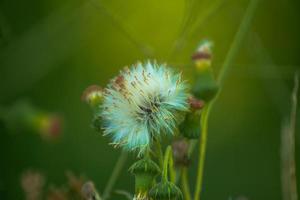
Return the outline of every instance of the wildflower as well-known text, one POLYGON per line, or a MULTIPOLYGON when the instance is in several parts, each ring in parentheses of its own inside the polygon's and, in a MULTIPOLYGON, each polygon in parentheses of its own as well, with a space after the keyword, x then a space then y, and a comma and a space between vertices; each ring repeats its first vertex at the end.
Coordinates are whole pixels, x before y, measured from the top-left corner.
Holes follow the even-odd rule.
POLYGON ((150 159, 151 158, 146 157, 136 162, 130 167, 129 171, 135 175, 135 190, 136 196, 135 194, 135 199, 141 200, 143 199, 147 199, 148 195, 148 190, 150 190, 152 186, 156 176, 160 173, 160 169, 157 164, 150 159))
POLYGON ((181 118, 180 113, 187 110, 187 101, 186 85, 181 79, 181 75, 175 73, 165 65, 161 65, 154 63, 148 62, 144 64, 139 63, 131 68, 126 68, 115 78, 111 82, 105 90, 102 110, 99 114, 103 120, 104 134, 112 136, 114 144, 123 146, 126 150, 138 150, 141 152, 148 148, 151 143, 152 139, 159 139, 162 134, 172 135, 175 128, 181 118))

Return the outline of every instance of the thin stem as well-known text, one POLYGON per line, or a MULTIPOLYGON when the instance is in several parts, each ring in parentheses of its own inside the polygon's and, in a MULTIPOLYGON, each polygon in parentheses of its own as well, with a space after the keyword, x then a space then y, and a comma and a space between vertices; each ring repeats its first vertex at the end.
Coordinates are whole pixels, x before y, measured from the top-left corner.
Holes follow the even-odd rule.
POLYGON ((143 54, 148 57, 150 57, 153 55, 153 51, 152 48, 147 45, 145 45, 139 40, 138 40, 136 36, 133 36, 132 32, 129 31, 128 27, 124 26, 124 24, 122 24, 120 18, 116 15, 115 15, 111 12, 103 5, 102 1, 90 0, 90 2, 94 7, 100 11, 100 15, 101 14, 105 16, 109 19, 111 24, 127 38, 132 44, 136 46, 139 51, 143 54))
POLYGON ((281 138, 281 175, 282 197, 283 200, 298 200, 297 183, 296 171, 295 150, 295 128, 296 124, 297 104, 297 99, 299 83, 298 75, 296 73, 295 78, 294 88, 291 97, 291 109, 290 113, 289 120, 284 121, 282 125, 281 138))
POLYGON ((100 195, 96 192, 93 197, 94 200, 101 200, 100 195))
POLYGON ((199 149, 199 154, 198 165, 197 176, 195 192, 194 197, 195 200, 199 200, 200 198, 201 193, 202 189, 203 177, 204 166, 206 154, 207 137, 208 131, 207 133, 208 123, 208 118, 210 109, 212 105, 211 103, 204 108, 201 119, 201 136, 199 139, 199 144, 200 142, 199 149))
POLYGON ((225 60, 219 75, 218 80, 219 85, 222 87, 223 83, 225 79, 229 69, 233 62, 236 56, 240 49, 240 47, 245 36, 248 31, 253 17, 259 0, 251 0, 249 4, 245 14, 237 32, 232 43, 228 52, 225 60))
POLYGON ((162 177, 163 181, 168 181, 168 167, 170 159, 170 156, 172 156, 171 153, 172 153, 172 149, 170 145, 169 145, 166 150, 164 159, 163 168, 162 177))
POLYGON ((201 135, 199 143, 200 143, 199 150, 198 169, 196 185, 194 197, 195 200, 200 200, 201 196, 202 187, 203 179, 204 164, 205 160, 206 152, 208 128, 208 120, 210 112, 213 106, 221 91, 225 79, 230 67, 232 64, 236 56, 240 49, 241 44, 249 28, 257 6, 259 0, 251 0, 249 4, 243 19, 235 36, 225 60, 217 80, 220 87, 218 93, 214 99, 204 108, 201 119, 201 135))
POLYGON ((171 154, 169 158, 169 167, 170 181, 173 183, 175 183, 176 179, 176 172, 174 168, 174 164, 172 152, 171 150, 171 154))
POLYGON ((188 157, 189 158, 191 158, 193 152, 197 144, 197 139, 193 139, 189 140, 188 157))
POLYGON ((298 99, 299 81, 299 74, 297 71, 294 78, 294 86, 291 98, 291 106, 290 123, 290 128, 293 135, 294 138, 295 136, 296 123, 297 115, 297 107, 298 99))
POLYGON ((290 192, 291 200, 298 200, 297 182, 296 169, 295 150, 295 131, 296 127, 297 111, 297 104, 298 100, 297 100, 299 85, 299 77, 298 73, 296 73, 294 81, 294 87, 291 99, 291 105, 290 123, 289 127, 290 143, 290 183, 289 181, 290 188, 290 192))
POLYGON ((190 185, 189 187, 188 176, 188 172, 187 167, 183 167, 182 172, 181 180, 181 184, 183 192, 184 198, 186 200, 191 200, 190 185))
POLYGON ((163 158, 164 160, 163 155, 162 148, 160 143, 157 139, 155 142, 157 154, 156 156, 158 157, 158 161, 161 168, 163 168, 163 161, 164 163, 163 158))
POLYGON ((107 184, 105 188, 102 196, 104 200, 108 198, 109 197, 114 186, 126 162, 128 156, 127 152, 123 151, 122 151, 115 166, 107 184))

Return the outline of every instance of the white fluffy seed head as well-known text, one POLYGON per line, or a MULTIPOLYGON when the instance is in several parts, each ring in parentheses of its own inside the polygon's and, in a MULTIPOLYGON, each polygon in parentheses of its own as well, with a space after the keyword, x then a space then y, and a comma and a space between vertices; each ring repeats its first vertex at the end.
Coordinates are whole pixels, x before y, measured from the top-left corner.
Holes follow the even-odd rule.
POLYGON ((162 133, 169 134, 173 134, 178 121, 178 113, 187 110, 187 98, 186 85, 181 79, 181 74, 174 73, 171 69, 166 67, 166 65, 161 65, 154 63, 148 62, 144 64, 140 63, 129 68, 126 68, 116 77, 112 80, 105 90, 102 110, 99 114, 103 120, 104 133, 113 137, 113 144, 120 145, 129 150, 137 150, 141 152, 145 150, 150 144, 153 138, 159 139, 162 133))

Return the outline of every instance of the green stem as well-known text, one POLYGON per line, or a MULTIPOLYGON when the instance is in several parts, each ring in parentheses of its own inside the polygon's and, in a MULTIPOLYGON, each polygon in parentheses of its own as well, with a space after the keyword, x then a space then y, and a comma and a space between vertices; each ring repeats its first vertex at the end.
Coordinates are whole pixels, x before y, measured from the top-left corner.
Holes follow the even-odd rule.
POLYGON ((168 181, 168 169, 170 158, 171 155, 172 157, 171 153, 172 155, 172 149, 170 145, 169 145, 166 150, 164 159, 163 168, 162 177, 163 181, 168 181))
POLYGON ((93 195, 93 199, 97 200, 101 200, 100 195, 96 192, 94 196, 93 195))
POLYGON ((245 36, 248 31, 256 9, 259 0, 250 0, 250 2, 247 9, 242 21, 231 45, 224 62, 218 78, 218 82, 220 86, 222 86, 230 67, 232 64, 236 56, 240 49, 240 47, 245 36))
POLYGON ((203 176, 204 166, 206 153, 207 139, 208 120, 210 112, 213 106, 221 91, 225 79, 230 67, 232 64, 236 56, 240 49, 241 44, 249 28, 257 6, 259 0, 251 0, 249 4, 243 19, 231 45, 217 80, 220 87, 218 93, 214 99, 204 108, 201 119, 201 133, 199 150, 198 169, 196 185, 194 197, 194 200, 200 200, 202 188, 203 176))
POLYGON ((163 158, 164 160, 163 155, 162 148, 160 143, 157 139, 155 142, 157 154, 159 164, 162 169, 163 167, 163 161, 164 163, 163 158))
POLYGON ((132 32, 122 23, 121 18, 113 13, 109 10, 103 5, 102 1, 92 0, 90 0, 90 2, 94 7, 100 11, 99 13, 108 18, 108 19, 112 25, 113 26, 124 36, 128 39, 128 41, 135 45, 138 50, 143 54, 148 57, 152 56, 153 52, 152 48, 146 45, 144 45, 142 41, 138 40, 136 36, 132 34, 132 32))
POLYGON ((190 185, 189 187, 188 176, 188 172, 187 167, 183 167, 182 172, 181 180, 181 184, 183 192, 184 198, 186 200, 191 200, 190 185))
POLYGON ((194 198, 195 200, 199 200, 200 198, 201 193, 202 189, 203 177, 204 166, 206 154, 207 137, 208 131, 207 133, 208 125, 208 118, 212 104, 210 103, 204 108, 201 119, 201 136, 199 139, 199 156, 198 163, 197 178, 195 191, 194 198))
POLYGON ((169 167, 170 181, 173 183, 175 183, 176 179, 176 172, 174 168, 174 164, 172 152, 171 150, 171 154, 169 158, 169 167))
POLYGON ((188 157, 189 158, 191 158, 193 152, 197 144, 197 139, 193 139, 189 140, 188 157))
POLYGON ((289 159, 290 157, 289 163, 290 167, 289 172, 290 172, 289 177, 289 188, 291 200, 298 200, 297 181, 296 171, 295 142, 296 123, 297 115, 297 106, 298 98, 299 80, 299 76, 297 72, 296 71, 294 82, 294 87, 291 98, 291 108, 290 121, 289 128, 290 152, 289 159))
POLYGON ((115 166, 107 184, 104 190, 102 198, 105 200, 106 199, 110 196, 112 190, 121 172, 126 162, 128 154, 124 151, 122 151, 115 166))

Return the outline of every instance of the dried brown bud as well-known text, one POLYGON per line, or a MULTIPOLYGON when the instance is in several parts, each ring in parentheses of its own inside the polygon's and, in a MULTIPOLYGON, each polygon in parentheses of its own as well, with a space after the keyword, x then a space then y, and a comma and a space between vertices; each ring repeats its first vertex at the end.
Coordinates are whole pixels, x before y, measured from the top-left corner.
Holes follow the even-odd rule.
POLYGON ((49 200, 69 200, 67 193, 65 190, 57 188, 51 188, 48 194, 46 199, 49 200))
POLYGON ((173 153, 174 162, 175 166, 188 166, 190 162, 188 158, 188 144, 186 140, 182 139, 178 140, 173 141, 172 145, 173 153))
POLYGON ((101 200, 101 199, 95 187, 93 182, 89 181, 84 184, 83 185, 81 190, 82 196, 83 196, 85 200, 101 200))
POLYGON ((38 172, 30 171, 28 171, 24 173, 21 178, 21 186, 25 194, 26 198, 26 200, 40 200, 42 197, 42 192, 45 182, 44 176, 42 175, 38 172))
POLYGON ((68 183, 70 190, 79 195, 81 195, 81 189, 84 183, 84 178, 81 176, 78 177, 73 174, 72 172, 68 171, 67 173, 66 171, 67 180, 68 178, 68 183))

